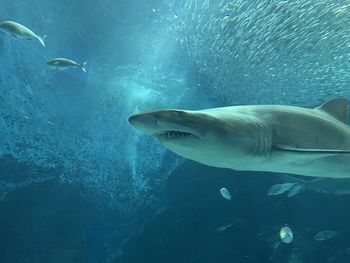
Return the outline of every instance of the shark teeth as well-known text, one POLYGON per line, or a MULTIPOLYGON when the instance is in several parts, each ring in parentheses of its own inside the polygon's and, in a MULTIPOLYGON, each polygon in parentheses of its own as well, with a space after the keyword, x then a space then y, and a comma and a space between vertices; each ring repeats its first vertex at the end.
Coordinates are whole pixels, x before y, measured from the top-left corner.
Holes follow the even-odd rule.
POLYGON ((172 139, 176 138, 185 137, 193 134, 190 134, 192 133, 177 131, 165 131, 160 134, 159 133, 159 138, 164 140, 165 139, 172 139))

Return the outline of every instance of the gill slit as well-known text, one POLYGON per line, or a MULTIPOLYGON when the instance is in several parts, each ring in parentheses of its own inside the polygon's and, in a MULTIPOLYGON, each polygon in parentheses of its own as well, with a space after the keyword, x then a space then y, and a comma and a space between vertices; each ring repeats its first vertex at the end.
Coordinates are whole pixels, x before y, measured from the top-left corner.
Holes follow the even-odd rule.
POLYGON ((254 137, 255 135, 254 142, 255 141, 252 152, 254 156, 263 157, 269 156, 271 152, 272 142, 272 132, 270 128, 268 126, 261 122, 257 120, 253 122, 257 132, 255 132, 254 137))

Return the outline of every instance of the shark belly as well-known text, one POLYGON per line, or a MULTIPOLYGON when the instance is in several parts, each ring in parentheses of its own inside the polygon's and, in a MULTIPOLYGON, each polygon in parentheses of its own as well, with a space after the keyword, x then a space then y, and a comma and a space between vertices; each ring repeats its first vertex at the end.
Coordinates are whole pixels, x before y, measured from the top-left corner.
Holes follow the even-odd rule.
POLYGON ((265 158, 254 159, 244 165, 240 164, 234 165, 231 164, 229 168, 236 170, 254 171, 267 172, 284 173, 315 177, 334 178, 350 178, 350 154, 325 154, 305 153, 305 154, 276 151, 271 153, 271 155, 265 158))
POLYGON ((350 170, 349 166, 350 162, 350 154, 312 154, 311 156, 292 153, 278 152, 273 152, 267 156, 258 156, 243 160, 229 154, 217 158, 202 156, 198 156, 194 157, 190 155, 184 157, 191 160, 196 161, 205 165, 221 168, 226 168, 238 171, 270 172, 277 173, 285 173, 312 177, 335 178, 350 178, 350 170))

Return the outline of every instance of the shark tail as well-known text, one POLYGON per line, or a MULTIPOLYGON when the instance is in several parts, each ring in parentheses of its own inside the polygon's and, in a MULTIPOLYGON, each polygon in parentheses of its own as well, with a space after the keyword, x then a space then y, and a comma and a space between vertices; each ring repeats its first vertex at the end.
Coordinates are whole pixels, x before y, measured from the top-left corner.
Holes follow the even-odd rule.
POLYGON ((87 61, 84 62, 80 65, 82 70, 85 72, 86 72, 86 69, 87 61))
POLYGON ((48 35, 40 36, 37 35, 37 38, 39 42, 43 45, 44 48, 45 46, 45 40, 47 36, 48 35))

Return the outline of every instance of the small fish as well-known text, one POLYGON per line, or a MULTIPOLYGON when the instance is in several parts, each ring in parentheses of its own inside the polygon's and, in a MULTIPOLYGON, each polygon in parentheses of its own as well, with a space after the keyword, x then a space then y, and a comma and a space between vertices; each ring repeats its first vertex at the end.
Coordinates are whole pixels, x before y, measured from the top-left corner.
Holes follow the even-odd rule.
POLYGON ((272 196, 280 195, 286 193, 288 197, 294 196, 304 191, 311 191, 336 195, 350 195, 350 182, 349 178, 334 179, 332 178, 318 178, 313 180, 307 181, 296 179, 294 178, 292 179, 298 182, 289 183, 277 184, 270 187, 268 191, 267 195, 272 196))
POLYGON ((224 187, 220 189, 220 192, 221 196, 227 200, 231 200, 232 196, 228 189, 224 187))
POLYGON ((86 68, 87 62, 84 62, 80 64, 72 60, 64 58, 56 58, 47 62, 47 65, 51 67, 51 68, 58 69, 78 68, 79 68, 83 71, 86 72, 86 68))
POLYGON ((305 190, 305 186, 301 184, 297 183, 285 183, 283 184, 277 184, 270 187, 267 195, 272 196, 280 195, 284 193, 288 193, 287 196, 290 197, 294 196, 305 190))
POLYGON ((174 14, 172 17, 172 21, 173 19, 174 21, 178 19, 178 14, 174 14))
POLYGON ((280 233, 279 233, 281 241, 286 244, 292 243, 292 242, 294 238, 293 233, 291 229, 292 228, 290 228, 286 226, 285 226, 280 229, 280 233))
MULTIPOLYGON (((245 1, 241 0, 233 1, 219 1, 215 4, 208 0, 203 1, 193 0, 176 0, 171 5, 171 9, 178 10, 180 23, 176 23, 172 28, 175 32, 180 45, 189 51, 189 59, 193 61, 201 72, 205 72, 207 78, 211 79, 213 86, 221 86, 218 95, 233 101, 231 86, 245 77, 254 79, 254 72, 259 72, 266 84, 257 83, 253 81, 248 82, 247 90, 242 91, 245 95, 248 91, 252 94, 263 87, 275 86, 276 81, 284 81, 292 76, 289 73, 292 68, 296 78, 304 86, 300 90, 307 89, 310 93, 310 85, 317 90, 321 86, 326 88, 333 87, 335 82, 340 88, 348 82, 348 76, 349 60, 344 58, 348 55, 349 39, 349 16, 350 4, 345 1, 323 0, 317 1, 313 0, 293 1, 269 0, 245 1), (343 55, 344 59, 336 63, 332 63, 338 55, 343 55), (278 69, 273 72, 269 72, 269 67, 278 65, 278 69), (320 50, 327 50, 320 61, 320 50), (313 76, 322 76, 323 82, 313 76), (223 71, 225 76, 220 76, 223 71)), ((287 95, 292 87, 287 84, 282 89, 287 95)), ((280 87, 278 92, 282 92, 280 87)))
POLYGON ((309 190, 324 193, 332 194, 337 195, 349 195, 350 193, 350 180, 346 178, 342 179, 324 178, 318 178, 320 179, 313 180, 305 185, 308 191, 309 190))
POLYGON ((294 186, 290 189, 289 188, 288 195, 286 196, 290 197, 294 196, 305 190, 305 186, 303 185, 297 184, 294 186))
POLYGON ((314 237, 315 240, 318 241, 324 241, 332 238, 339 233, 337 231, 333 231, 325 230, 326 231, 321 231, 317 233, 314 237))
POLYGON ((282 184, 277 184, 270 187, 268 191, 268 195, 270 196, 279 195, 284 193, 288 191, 297 184, 295 183, 286 183, 282 184))
POLYGON ((233 225, 229 224, 224 226, 219 227, 216 229, 218 233, 219 232, 224 232, 224 231, 232 226, 233 225))
POLYGON ((20 24, 12 21, 2 21, 4 22, 0 22, 0 31, 4 32, 10 35, 15 39, 21 39, 38 40, 41 44, 41 45, 45 47, 45 42, 46 35, 42 36, 42 37, 36 34, 28 28, 23 25, 20 24))

